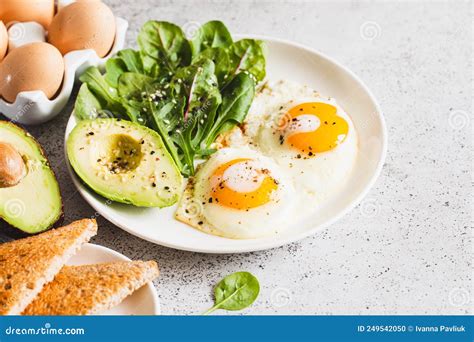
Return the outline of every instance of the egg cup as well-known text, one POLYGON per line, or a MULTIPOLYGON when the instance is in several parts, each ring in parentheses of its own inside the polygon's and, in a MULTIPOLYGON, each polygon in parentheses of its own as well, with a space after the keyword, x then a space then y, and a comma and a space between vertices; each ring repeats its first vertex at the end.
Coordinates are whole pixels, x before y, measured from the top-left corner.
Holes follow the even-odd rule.
POLYGON ((100 58, 94 50, 90 49, 72 51, 64 55, 64 61, 65 67, 63 79, 61 86, 57 93, 52 99, 48 99, 44 92, 39 90, 20 92, 12 104, 0 98, 0 113, 15 122, 28 125, 35 125, 43 123, 50 120, 60 113, 67 103, 69 99, 76 79, 90 66, 96 66, 103 68, 107 60, 123 48, 128 24, 126 20, 116 17, 116 33, 114 42, 110 51, 107 56, 100 58))

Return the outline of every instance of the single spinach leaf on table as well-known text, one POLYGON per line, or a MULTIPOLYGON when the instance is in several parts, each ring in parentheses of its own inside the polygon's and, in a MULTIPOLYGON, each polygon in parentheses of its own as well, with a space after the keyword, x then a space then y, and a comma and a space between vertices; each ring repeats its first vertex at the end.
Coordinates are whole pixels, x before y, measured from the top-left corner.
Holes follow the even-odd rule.
POLYGON ((266 74, 265 69, 265 59, 263 43, 262 41, 251 39, 243 39, 234 43, 229 49, 229 55, 231 68, 232 70, 230 80, 234 76, 243 71, 247 71, 255 77, 257 81, 262 81, 265 77, 266 74))
POLYGON ((257 278, 248 272, 236 272, 222 279, 217 285, 214 291, 215 301, 215 305, 204 313, 206 315, 218 309, 230 310, 232 311, 241 310, 251 305, 255 301, 259 294, 260 286, 257 278))
POLYGON ((196 32, 191 42, 193 57, 197 57, 200 53, 208 48, 228 48, 233 42, 232 38, 230 33, 224 24, 220 21, 209 21, 201 26, 196 32))
POLYGON ((189 65, 191 61, 191 46, 180 27, 168 22, 148 21, 141 29, 138 36, 138 44, 143 52, 150 57, 154 58, 159 65, 173 72, 179 67, 189 65))

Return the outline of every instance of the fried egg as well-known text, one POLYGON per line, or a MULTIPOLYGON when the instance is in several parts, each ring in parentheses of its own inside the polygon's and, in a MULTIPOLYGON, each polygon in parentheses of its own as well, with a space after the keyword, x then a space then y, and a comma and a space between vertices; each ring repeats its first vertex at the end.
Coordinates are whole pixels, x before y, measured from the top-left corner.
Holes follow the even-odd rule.
POLYGON ((287 221, 294 209, 295 201, 288 200, 295 197, 295 191, 291 181, 288 177, 274 161, 248 148, 223 148, 216 152, 205 163, 201 164, 194 178, 189 181, 176 213, 176 218, 196 228, 211 234, 230 238, 245 239, 255 238, 278 232, 288 225, 287 221))
POLYGON ((299 192, 305 191, 314 196, 314 201, 320 201, 334 194, 344 183, 352 171, 357 155, 357 136, 354 126, 350 117, 337 103, 334 99, 325 97, 308 87, 287 81, 281 81, 272 85, 268 85, 256 96, 246 120, 243 131, 233 130, 226 139, 226 143, 232 146, 249 145, 263 154, 275 160, 291 177, 299 192))

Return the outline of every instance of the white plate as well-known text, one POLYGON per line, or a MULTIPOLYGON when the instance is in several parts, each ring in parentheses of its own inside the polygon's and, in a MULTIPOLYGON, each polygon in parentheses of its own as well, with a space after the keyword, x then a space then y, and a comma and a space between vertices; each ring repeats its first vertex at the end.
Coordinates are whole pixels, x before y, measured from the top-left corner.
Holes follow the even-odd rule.
MULTIPOLYGON (((117 306, 107 311, 100 313, 100 315, 160 315, 160 306, 158 297, 154 285, 150 282, 126 298, 117 306)), ((87 243, 79 250, 80 251, 68 260, 67 265, 82 265, 118 261, 130 261, 130 259, 119 253, 108 248, 101 246, 87 243)))
MULTIPOLYGON (((262 250, 276 247, 302 239, 333 223, 358 204, 367 193, 380 173, 386 154, 387 135, 384 120, 377 102, 372 94, 359 78, 350 71, 330 58, 314 50, 298 44, 268 37, 251 36, 265 41, 267 48, 267 75, 270 80, 286 79, 306 84, 328 96, 334 97, 352 118, 359 136, 359 152, 354 171, 344 187, 328 201, 310 218, 301 222, 295 222, 294 226, 277 236, 248 240, 234 240, 205 234, 173 219, 175 206, 163 209, 149 208, 140 208, 117 203, 111 203, 84 186, 68 165, 69 171, 75 184, 83 198, 99 213, 114 224, 132 234, 154 243, 178 249, 208 253, 235 253, 262 250)), ((72 114, 66 129, 65 139, 76 124, 72 114)))

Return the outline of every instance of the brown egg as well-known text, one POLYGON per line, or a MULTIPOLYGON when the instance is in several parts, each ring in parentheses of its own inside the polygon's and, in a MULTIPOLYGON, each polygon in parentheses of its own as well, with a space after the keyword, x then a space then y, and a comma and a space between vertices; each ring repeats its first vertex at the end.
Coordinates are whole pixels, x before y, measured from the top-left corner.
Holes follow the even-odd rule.
POLYGON ((113 45, 116 30, 115 25, 115 19, 111 10, 104 4, 98 1, 82 1, 70 4, 61 10, 54 18, 49 28, 48 37, 48 41, 59 49, 63 55, 71 51, 86 49, 94 49, 100 58, 107 55, 113 45))
POLYGON ((16 21, 20 22, 35 21, 46 27, 47 29, 53 18, 54 14, 54 0, 0 0, 0 18, 5 24, 16 21))
POLYGON ((52 45, 44 42, 37 42, 24 45, 13 50, 7 55, 0 65, 0 94, 7 102, 14 102, 18 93, 25 91, 41 90, 50 99, 56 94, 61 85, 64 73, 64 63, 63 58, 59 51, 52 45))
POLYGON ((1 20, 0 22, 0 61, 2 61, 5 56, 7 52, 8 46, 8 36, 6 28, 3 22, 1 20))
POLYGON ((26 172, 25 164, 21 156, 15 148, 11 145, 7 143, 0 142, 0 188, 10 187, 18 184, 24 176, 26 172))

